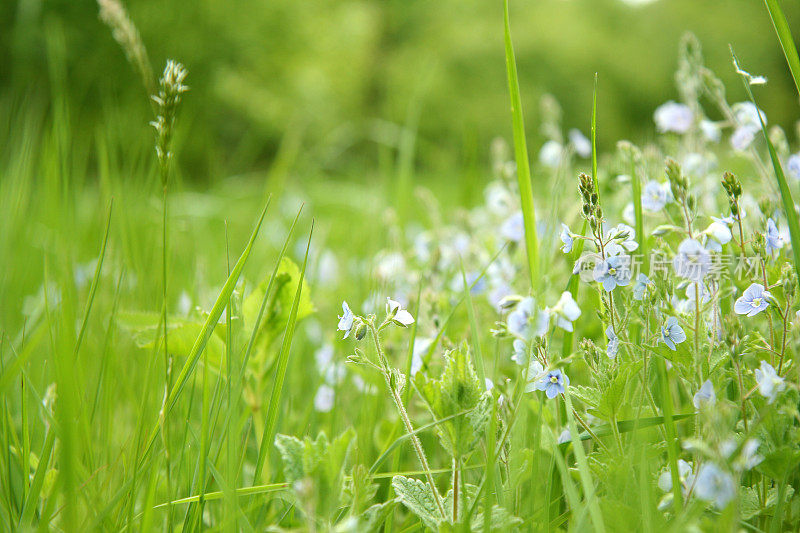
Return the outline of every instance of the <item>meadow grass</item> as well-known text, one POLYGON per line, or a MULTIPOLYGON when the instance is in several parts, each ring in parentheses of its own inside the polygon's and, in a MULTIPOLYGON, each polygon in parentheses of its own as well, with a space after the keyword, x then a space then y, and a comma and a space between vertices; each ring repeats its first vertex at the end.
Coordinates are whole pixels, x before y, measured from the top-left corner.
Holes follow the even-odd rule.
MULTIPOLYGON (((102 2, 104 16, 153 100, 156 151, 117 133, 132 123, 124 111, 109 109, 104 127, 92 138, 72 134, 79 111, 69 107, 58 31, 50 37, 51 102, 45 109, 24 98, 3 100, 0 167, 0 253, 5 259, 0 291, 0 521, 8 531, 646 531, 796 531, 800 524, 800 450, 796 299, 800 235, 792 193, 800 179, 800 155, 780 127, 768 128, 750 88, 760 81, 740 69, 749 101, 730 105, 720 80, 703 63, 697 42, 688 36, 681 46, 678 77, 681 100, 656 111, 657 140, 598 154, 598 79, 587 120, 590 138, 563 132, 552 103, 543 127, 551 142, 530 160, 508 6, 504 0, 504 41, 513 151, 498 139, 485 179, 453 192, 463 172, 433 184, 414 170, 419 103, 412 102, 395 148, 378 171, 347 181, 332 181, 321 168, 298 176, 289 167, 301 154, 290 133, 279 161, 268 175, 230 177, 203 191, 188 185, 171 155, 193 140, 181 126, 180 99, 191 98, 191 74, 170 61, 157 84, 143 43, 132 21, 117 2, 102 2), (666 271, 646 261, 656 254, 670 257, 666 271), (631 278, 631 257, 642 262, 641 277, 631 278), (752 269, 740 272, 733 260, 752 259, 752 269), (590 270, 572 269, 589 257, 590 270)), ((798 56, 778 2, 766 1, 795 82, 798 56)))

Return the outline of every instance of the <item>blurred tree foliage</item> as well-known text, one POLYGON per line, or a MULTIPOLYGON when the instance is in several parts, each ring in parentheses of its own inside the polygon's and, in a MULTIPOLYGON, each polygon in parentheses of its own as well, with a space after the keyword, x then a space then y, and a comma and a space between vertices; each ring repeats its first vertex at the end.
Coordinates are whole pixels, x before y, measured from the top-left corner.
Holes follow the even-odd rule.
MULTIPOLYGON (((268 167, 288 137, 298 148, 299 160, 336 173, 378 160, 376 145, 396 148, 401 125, 418 123, 418 164, 432 173, 486 158, 490 138, 510 132, 502 42, 501 0, 129 0, 126 5, 146 44, 157 73, 168 57, 178 59, 188 67, 191 93, 185 100, 179 138, 181 167, 196 180, 268 167)), ((564 108, 564 125, 588 131, 593 73, 599 72, 599 132, 601 145, 609 147, 619 138, 639 138, 652 132, 652 111, 663 101, 677 97, 673 77, 679 40, 686 30, 696 33, 703 44, 707 63, 728 83, 731 99, 742 99, 740 83, 733 75, 727 43, 731 43, 748 69, 771 79, 760 100, 772 122, 790 126, 800 115, 793 87, 764 6, 757 0, 662 0, 634 7, 618 0, 514 0, 511 5, 512 29, 533 149, 538 148, 538 97, 552 92, 564 108)), ((106 123, 125 124, 112 134, 120 145, 148 147, 145 131, 149 113, 141 85, 97 13, 97 5, 89 0, 6 0, 0 3, 0 93, 6 113, 25 104, 46 108, 57 98, 69 105, 72 133, 92 138, 106 123)), ((800 5, 786 0, 784 7, 796 34, 800 34, 800 5)))

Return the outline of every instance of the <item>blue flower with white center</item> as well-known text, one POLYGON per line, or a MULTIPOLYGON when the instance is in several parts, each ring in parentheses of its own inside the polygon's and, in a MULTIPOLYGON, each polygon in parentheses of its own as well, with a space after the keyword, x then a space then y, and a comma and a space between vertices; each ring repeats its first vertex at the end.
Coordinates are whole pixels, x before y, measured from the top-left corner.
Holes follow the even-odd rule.
POLYGON ((560 248, 562 252, 567 253, 571 252, 574 244, 574 236, 566 224, 562 223, 562 230, 560 234, 560 238, 563 244, 560 248))
POLYGON ((559 369, 556 369, 548 372, 536 382, 535 386, 536 390, 545 391, 547 398, 552 399, 558 395, 564 393, 569 383, 568 377, 559 369))
POLYGON ((593 273, 594 280, 602 284, 605 291, 610 292, 618 286, 627 286, 631 280, 631 273, 629 267, 630 261, 630 257, 621 255, 616 255, 603 260, 595 266, 593 273))
POLYGON ((687 301, 691 304, 691 308, 695 308, 695 301, 697 298, 697 291, 699 286, 700 295, 699 300, 702 305, 709 302, 711 298, 711 294, 709 290, 705 284, 697 284, 691 283, 686 288, 686 293, 687 301))
POLYGON ((556 325, 569 332, 573 331, 573 327, 572 322, 576 320, 581 314, 581 310, 575 301, 572 295, 569 291, 564 291, 556 305, 550 310, 550 314, 556 316, 556 325))
POLYGON ((344 331, 345 333, 343 338, 345 339, 349 336, 352 331, 354 323, 354 316, 346 301, 342 302, 343 315, 339 317, 338 316, 339 320, 337 330, 340 331, 344 331))
POLYGON ((519 338, 529 340, 535 337, 541 337, 547 332, 549 325, 549 314, 545 311, 539 310, 536 306, 535 300, 531 297, 527 297, 520 302, 508 316, 506 322, 509 331, 519 338))
POLYGON ((705 406, 714 406, 716 402, 716 395, 711 380, 706 380, 698 391, 693 397, 693 404, 698 411, 705 406))
POLYGON ((657 108, 654 114, 654 119, 657 128, 661 133, 672 132, 682 134, 687 132, 691 127, 694 121, 694 114, 689 106, 672 101, 668 101, 657 108))
POLYGON ((687 337, 682 327, 680 326, 676 317, 669 317, 666 322, 661 328, 661 334, 659 341, 667 345, 671 350, 676 351, 676 345, 685 341, 687 337))
POLYGON ((513 347, 514 351, 511 358, 515 363, 519 365, 523 365, 527 362, 528 356, 528 349, 526 344, 523 340, 519 339, 515 339, 513 342, 513 347))
POLYGON ((763 285, 757 283, 753 283, 745 290, 741 297, 736 300, 734 307, 735 313, 751 317, 757 315, 768 307, 771 297, 771 293, 765 290, 763 285))
POLYGON ((606 353, 608 357, 612 359, 616 357, 619 347, 619 339, 611 325, 606 328, 605 333, 608 340, 606 353))
POLYGON ((724 509, 730 501, 734 499, 736 495, 736 488, 732 476, 713 463, 707 462, 701 466, 696 477, 694 488, 694 494, 699 498, 706 501, 711 502, 719 509, 724 509))
POLYGON ((643 300, 645 294, 649 286, 652 286, 652 283, 646 275, 642 273, 640 273, 637 278, 636 282, 633 289, 633 296, 635 300, 639 301, 643 300))
POLYGON ((645 186, 642 192, 641 199, 643 209, 650 212, 659 212, 666 206, 668 199, 668 193, 665 185, 651 179, 645 186))
POLYGON ((787 174, 791 177, 796 180, 800 180, 800 152, 792 155, 788 158, 786 165, 787 174))
POLYGON ((784 390, 786 385, 783 377, 778 376, 774 368, 768 363, 762 360, 760 364, 760 368, 755 370, 755 374, 760 394, 767 399, 769 404, 773 403, 776 398, 778 393, 784 390))
POLYGON ((771 254, 775 251, 779 250, 784 246, 784 242, 783 238, 779 232, 773 219, 769 218, 767 221, 767 228, 765 234, 765 247, 767 254, 771 254))
POLYGON ((677 254, 673 260, 673 267, 677 275, 691 280, 697 282, 701 281, 709 273, 711 266, 711 256, 701 243, 696 240, 687 238, 680 243, 677 254))

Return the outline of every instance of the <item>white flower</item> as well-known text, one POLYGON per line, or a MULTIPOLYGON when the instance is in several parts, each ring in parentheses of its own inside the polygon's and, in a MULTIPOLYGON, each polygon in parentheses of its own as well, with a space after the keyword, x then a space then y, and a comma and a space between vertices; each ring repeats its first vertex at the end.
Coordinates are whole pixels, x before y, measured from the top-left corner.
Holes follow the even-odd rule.
POLYGON ((712 142, 719 142, 721 138, 721 129, 718 124, 709 120, 705 119, 700 122, 700 128, 703 134, 706 139, 712 142))
POLYGON ((706 380, 702 385, 698 392, 693 396, 693 404, 696 409, 700 409, 704 406, 713 406, 716 402, 716 395, 711 380, 706 380))
POLYGON ((583 133, 576 129, 571 129, 568 134, 570 142, 578 155, 583 158, 587 158, 591 156, 592 145, 590 141, 583 133))
POLYGON ((668 101, 657 108, 654 114, 654 119, 657 128, 661 133, 672 132, 682 134, 687 132, 691 127, 694 120, 694 116, 691 110, 687 105, 675 103, 674 101, 668 101))
POLYGON ((786 171, 789 176, 796 180, 800 180, 800 152, 794 154, 789 156, 787 160, 786 167, 786 171))
POLYGON ((406 327, 414 323, 414 318, 407 310, 403 309, 400 303, 387 297, 387 303, 386 310, 387 314, 394 323, 401 326, 406 327))
POLYGON ((742 127, 737 128, 732 135, 730 139, 731 146, 737 151, 743 151, 747 149, 753 141, 755 137, 755 131, 750 127, 742 127))
POLYGON ((760 364, 760 369, 755 369, 755 376, 757 381, 760 394, 768 399, 768 403, 773 403, 776 398, 778 393, 784 390, 786 385, 783 377, 778 376, 774 368, 768 363, 762 360, 760 364))
POLYGON ((539 153, 539 160, 544 165, 552 168, 557 167, 560 163, 563 151, 561 144, 556 141, 551 140, 544 143, 539 153))
POLYGON ((319 412, 324 413, 330 412, 333 408, 334 404, 335 394, 334 390, 328 385, 321 385, 316 392, 314 399, 314 409, 319 412))
POLYGON ((343 338, 345 339, 349 336, 352 331, 354 323, 354 316, 346 301, 342 302, 343 315, 339 317, 338 327, 338 331, 344 331, 345 333, 343 338))
POLYGON ((759 116, 766 126, 767 118, 764 112, 758 109, 752 102, 747 101, 733 104, 732 108, 735 120, 740 127, 746 127, 757 131, 757 130, 761 129, 761 122, 759 116))
POLYGON ((567 331, 573 331, 573 327, 572 322, 576 320, 581 314, 581 310, 575 301, 572 295, 569 291, 564 291, 556 305, 551 310, 550 308, 551 314, 556 314, 556 325, 567 331))
POLYGON ((535 299, 528 297, 521 301, 511 313, 507 316, 507 326, 509 331, 517 337, 527 340, 537 336, 542 336, 546 333, 549 326, 549 314, 545 311, 537 309, 535 299))

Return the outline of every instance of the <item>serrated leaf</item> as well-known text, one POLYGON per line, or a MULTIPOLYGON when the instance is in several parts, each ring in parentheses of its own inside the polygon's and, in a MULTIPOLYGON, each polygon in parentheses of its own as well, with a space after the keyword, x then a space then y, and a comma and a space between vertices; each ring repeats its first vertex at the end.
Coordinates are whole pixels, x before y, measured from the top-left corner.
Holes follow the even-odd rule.
POLYGON ((466 346, 450 351, 445 355, 446 366, 439 380, 430 380, 421 373, 417 373, 417 387, 428 408, 436 419, 443 419, 464 411, 470 411, 466 416, 455 418, 439 425, 436 429, 443 447, 454 457, 461 457, 471 452, 482 437, 488 420, 491 397, 485 390, 476 373, 466 352, 466 346))
POLYGON ((422 521, 424 525, 435 531, 437 530, 442 518, 439 513, 436 505, 434 495, 429 484, 423 482, 415 479, 397 475, 392 478, 392 486, 399 501, 422 521))

